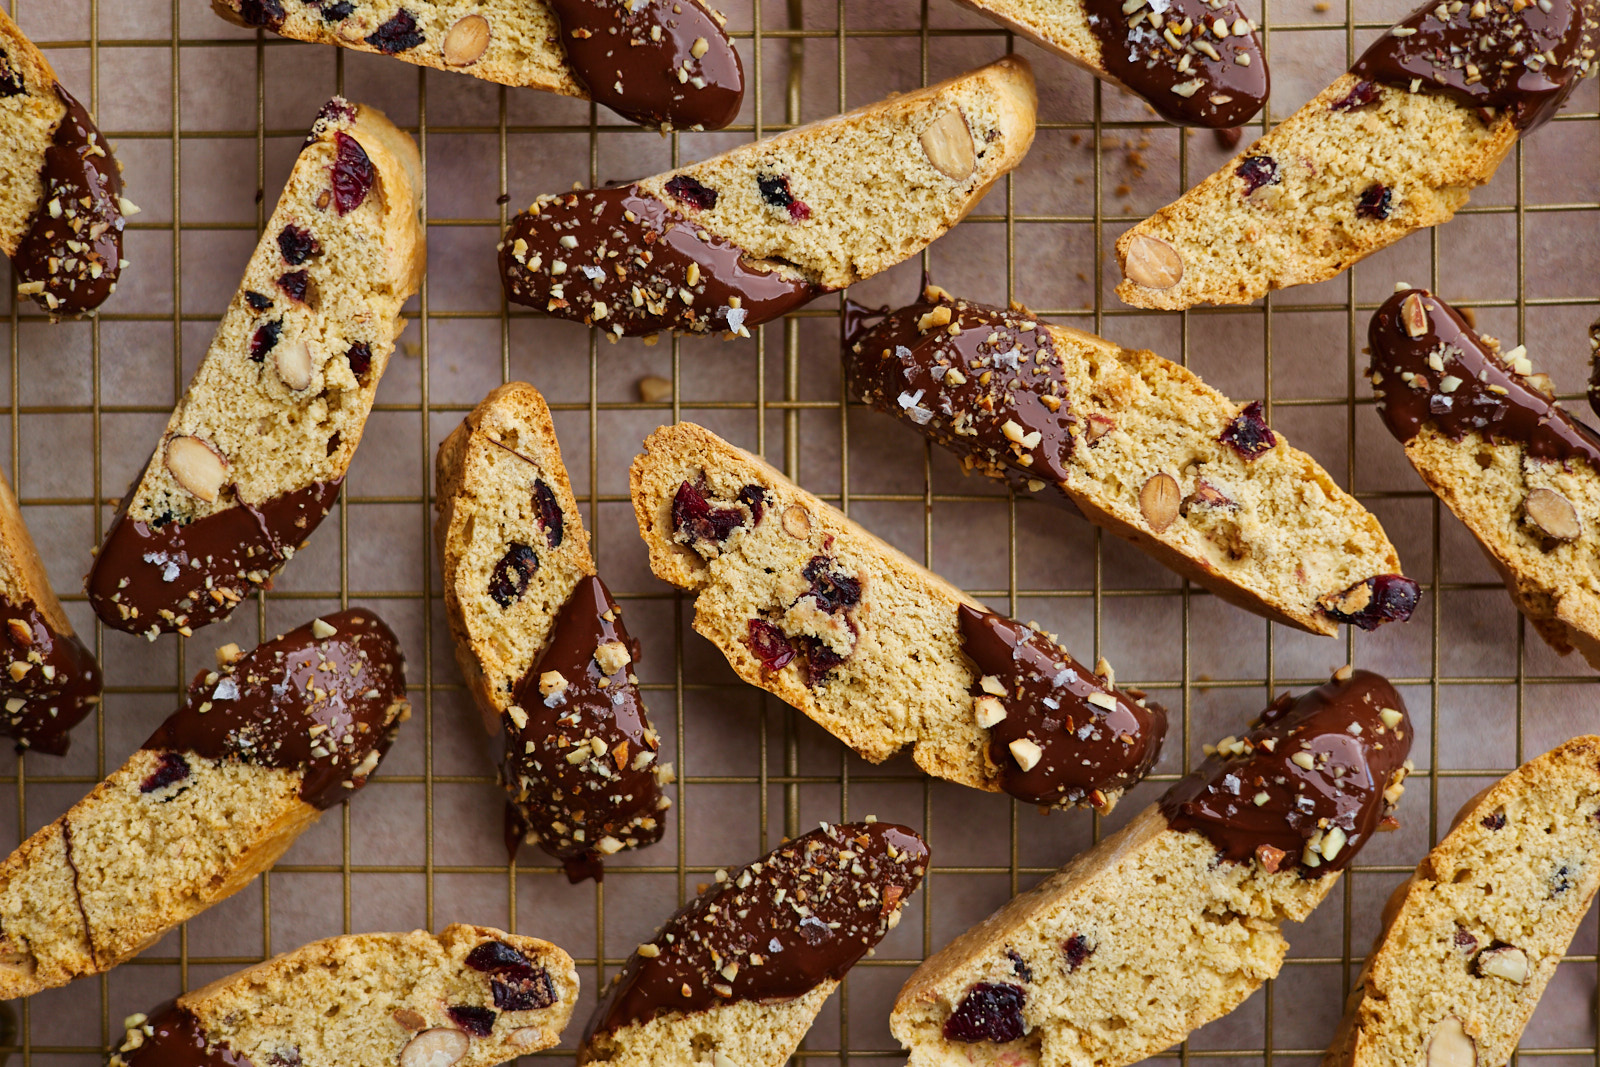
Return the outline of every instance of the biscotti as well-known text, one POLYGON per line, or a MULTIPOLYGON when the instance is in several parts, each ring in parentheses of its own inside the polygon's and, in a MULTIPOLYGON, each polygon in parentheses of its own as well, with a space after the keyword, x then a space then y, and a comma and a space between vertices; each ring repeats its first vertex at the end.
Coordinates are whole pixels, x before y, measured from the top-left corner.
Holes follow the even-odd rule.
POLYGON ((1600 865, 1595 862, 1596 819, 1600 817, 1600 736, 1578 737, 1527 763, 1466 804, 1451 830, 1391 897, 1380 934, 1352 993, 1338 1035, 1323 1060, 1324 1067, 1466 1067, 1510 1063, 1519 1038, 1600 887, 1600 865))
POLYGON ((106 625, 135 634, 183 633, 225 617, 290 559, 330 510, 361 436, 375 393, 403 324, 400 309, 419 284, 425 256, 419 217, 420 176, 418 151, 411 139, 375 110, 334 98, 318 116, 210 348, 170 418, 151 459, 122 502, 85 582, 92 607, 106 625))
POLYGON ((849 969, 897 925, 904 905, 919 885, 929 863, 926 843, 910 828, 869 820, 821 827, 781 846, 739 871, 718 871, 716 881, 677 912, 650 940, 635 950, 606 991, 588 1023, 578 1054, 578 1064, 601 1063, 614 1067, 682 1067, 735 1064, 745 1067, 778 1067, 789 1060, 823 1004, 849 969))
POLYGON ((1399 289, 1377 310, 1370 323, 1371 377, 1379 413, 1424 481, 1474 535, 1505 582, 1514 602, 1548 644, 1563 654, 1578 649, 1592 666, 1600 667, 1600 480, 1600 434, 1573 418, 1555 399, 1547 377, 1536 375, 1522 345, 1503 353, 1497 340, 1478 335, 1454 309, 1425 290, 1399 289))
POLYGON ((243 655, 232 644, 219 651, 217 670, 198 672, 183 703, 127 762, 66 813, 31 836, 0 866, 0 1000, 23 996, 108 970, 146 948, 169 930, 242 888, 273 863, 324 811, 355 793, 375 770, 407 712, 402 653, 391 630, 370 611, 351 609, 314 620, 243 655))
POLYGON ((511 0, 406 0, 398 6, 389 0, 212 0, 212 8, 225 19, 247 27, 262 27, 289 38, 393 56, 418 65, 470 74, 489 81, 592 99, 634 122, 671 129, 719 129, 736 118, 743 98, 743 66, 723 28, 724 18, 700 0, 511 0))
POLYGON ((1201 304, 1245 304, 1275 289, 1325 280, 1412 232, 1448 221, 1474 188, 1487 182, 1519 137, 1550 118, 1594 66, 1597 7, 1587 0, 1548 0, 1542 4, 1429 0, 1373 43, 1349 72, 1211 176, 1118 239, 1117 252, 1125 279, 1115 290, 1123 302, 1146 308, 1179 309, 1201 304))
POLYGON ((1269 75, 1255 26, 1234 3, 1223 0, 1138 0, 1137 4, 1121 0, 957 0, 965 6, 999 22, 1105 80, 1140 95, 1164 120, 1181 125, 1231 129, 1245 123, 1260 110, 1268 97, 1269 75))
POLYGON ((505 837, 512 853, 523 839, 536 842, 565 864, 570 879, 603 876, 602 857, 659 841, 670 800, 661 793, 671 768, 658 762, 659 736, 648 720, 634 671, 641 650, 624 625, 620 608, 596 575, 580 513, 573 496, 548 408, 536 388, 511 382, 491 392, 441 446, 437 458, 437 540, 448 614, 458 662, 492 735, 505 733, 500 777, 509 793, 505 837))
POLYGON ((926 960, 901 990, 891 1017, 891 1031, 910 1052, 910 1065, 1043 1063, 1076 1067, 1121 1067, 1154 1055, 1232 1009, 1278 972, 1288 947, 1281 929, 1284 920, 1305 921, 1373 833, 1389 825, 1408 770, 1412 730, 1399 695, 1378 675, 1344 668, 1329 683, 1294 700, 1284 693, 1246 736, 1224 738, 1201 766, 1128 824, 926 960))
POLYGON ((1206 385, 1187 369, 1147 351, 1129 350, 1093 335, 1039 321, 1024 309, 1005 310, 960 300, 931 285, 919 301, 867 326, 876 313, 853 307, 843 355, 851 394, 896 417, 961 456, 964 470, 984 473, 1072 508, 1230 602, 1295 628, 1332 636, 1341 622, 1371 629, 1388 620, 1409 618, 1418 598, 1417 583, 1399 574, 1399 559, 1378 521, 1307 455, 1291 447, 1265 423, 1260 402, 1241 406, 1206 385))
POLYGON ((312 943, 178 997, 170 1006, 128 1018, 126 1034, 110 1067, 242 1067, 246 1065, 317 1064, 364 1067, 486 1067, 555 1045, 573 1010, 580 983, 570 956, 549 942, 485 927, 451 924, 438 937, 420 930, 405 934, 371 933, 330 938, 312 943))
POLYGON ((738 675, 799 709, 866 759, 879 763, 906 746, 927 773, 977 788, 1007 792, 1032 804, 1107 809, 1155 763, 1166 728, 1166 712, 1138 691, 1115 688, 1112 670, 1102 659, 1092 673, 1042 630, 996 615, 749 454, 694 424, 682 423, 652 432, 630 472, 631 497, 655 576, 696 594, 694 629, 717 645, 738 675))
POLYGON ((86 109, 59 82, 45 55, 25 36, 6 11, 0 10, 0 163, 0 248, 11 260, 19 294, 29 296, 56 317, 95 310, 115 289, 124 263, 121 257, 126 216, 139 210, 123 198, 122 171, 86 109))
POLYGON ((692 165, 622 186, 541 196, 513 220, 500 245, 500 270, 508 299, 551 315, 596 326, 612 338, 669 330, 743 335, 826 292, 847 287, 911 257, 961 220, 1000 177, 1017 166, 1033 140, 1037 100, 1031 70, 1021 57, 1011 56, 967 74, 747 145, 692 165))
POLYGON ((17 749, 63 756, 70 746, 69 732, 100 703, 103 680, 97 660, 75 633, 52 587, 8 482, 0 474, 0 627, 0 654, 6 660, 0 682, 0 735, 15 739, 17 749))

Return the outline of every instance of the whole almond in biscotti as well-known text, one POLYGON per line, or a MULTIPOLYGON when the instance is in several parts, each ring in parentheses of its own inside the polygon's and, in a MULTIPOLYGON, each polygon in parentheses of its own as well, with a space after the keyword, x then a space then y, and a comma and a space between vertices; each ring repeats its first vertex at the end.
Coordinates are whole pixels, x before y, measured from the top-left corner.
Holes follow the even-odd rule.
POLYGON ((414 142, 377 111, 334 98, 320 113, 210 347, 170 419, 152 457, 122 502, 85 581, 91 604, 102 621, 117 629, 154 636, 175 631, 183 634, 222 618, 271 579, 313 533, 335 502, 402 324, 400 309, 417 286, 426 253, 417 213, 420 162, 414 142))

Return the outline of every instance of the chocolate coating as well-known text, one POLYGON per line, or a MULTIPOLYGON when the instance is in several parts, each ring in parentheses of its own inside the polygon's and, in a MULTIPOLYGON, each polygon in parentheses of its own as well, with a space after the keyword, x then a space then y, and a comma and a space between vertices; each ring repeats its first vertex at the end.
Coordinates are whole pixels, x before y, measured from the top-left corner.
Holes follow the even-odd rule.
POLYGON ((322 810, 343 801, 361 787, 393 741, 405 699, 404 660, 395 635, 381 619, 365 609, 350 609, 318 619, 336 631, 324 638, 315 637, 313 621, 261 645, 219 672, 200 672, 190 684, 186 701, 142 746, 146 750, 188 752, 213 761, 231 760, 302 772, 301 799, 322 810))
POLYGON ((153 1031, 137 1047, 119 1052, 111 1059, 112 1067, 255 1067, 248 1058, 234 1051, 225 1043, 210 1044, 198 1020, 192 1013, 170 1003, 151 1012, 146 1024, 153 1031))
POLYGON ((28 749, 53 755, 64 755, 70 747, 70 729, 85 718, 100 700, 103 682, 100 668, 92 653, 76 635, 57 632, 33 603, 17 604, 0 595, 0 650, 6 669, 0 676, 0 734, 16 739, 18 752, 28 749))
POLYGON ((1551 397, 1535 388, 1526 377, 1509 367, 1455 310, 1423 289, 1396 292, 1376 311, 1368 327, 1377 410, 1392 434, 1403 443, 1412 440, 1425 424, 1458 441, 1473 431, 1492 441, 1523 444, 1531 458, 1562 463, 1581 460, 1600 472, 1600 434, 1575 419, 1551 397), (1415 294, 1425 314, 1425 329, 1412 338, 1402 319, 1405 300, 1415 294), (1449 393, 1442 389, 1450 378, 1457 379, 1449 393), (1430 365, 1435 356, 1441 366, 1430 365))
POLYGON ((170 632, 200 627, 228 616, 238 603, 266 583, 321 522, 336 501, 342 480, 313 484, 254 505, 238 500, 235 505, 188 522, 173 520, 158 524, 129 518, 126 500, 107 533, 85 582, 89 600, 99 618, 109 626, 131 633, 170 632))
POLYGON ((75 98, 58 84, 54 89, 67 110, 45 152, 41 175, 44 187, 41 202, 11 259, 18 278, 26 285, 43 287, 29 295, 54 314, 79 314, 96 308, 113 292, 120 272, 124 219, 121 209, 121 172, 89 114, 75 98))
POLYGON ((693 1013, 731 1002, 787 1000, 802 995, 824 980, 840 978, 886 934, 899 908, 920 883, 928 862, 927 846, 912 829, 887 823, 855 823, 822 827, 785 844, 708 889, 677 912, 649 943, 658 954, 648 958, 635 951, 606 993, 585 1030, 584 1045, 597 1034, 648 1021, 669 1012, 693 1013))
POLYGON ((646 0, 644 4, 614 0, 548 0, 560 26, 560 38, 570 64, 592 99, 638 124, 682 128, 720 129, 736 119, 743 97, 742 63, 718 20, 694 0, 646 0))
POLYGON ((1119 792, 1138 782, 1154 766, 1167 728, 1165 708, 1146 704, 1142 694, 1119 690, 1103 682, 1046 635, 1000 615, 961 605, 958 609, 964 651, 982 675, 998 680, 1005 695, 988 694, 979 680, 970 690, 976 701, 992 695, 1004 709, 1005 717, 989 729, 988 755, 999 771, 1000 786, 1009 794, 1027 802, 1065 806, 1088 802, 1099 808, 1107 807, 1107 793, 1119 792), (1023 770, 1010 748, 1012 741, 1030 740, 1041 752, 1031 770, 1023 770), (1110 708, 1091 702, 1091 698, 1113 704, 1110 708))
POLYGON ((775 264, 761 264, 734 243, 699 229, 690 219, 634 185, 543 197, 513 220, 500 249, 500 267, 507 298, 543 312, 628 336, 667 331, 739 333, 776 318, 824 293, 824 288, 789 276, 775 264), (561 244, 567 237, 577 242, 570 249, 561 244))
POLYGON ((1370 671, 1355 671, 1342 681, 1338 677, 1296 699, 1285 693, 1266 708, 1256 728, 1233 746, 1223 745, 1192 774, 1176 783, 1159 802, 1173 830, 1196 830, 1207 836, 1228 862, 1255 860, 1270 872, 1298 869, 1302 877, 1316 877, 1345 868, 1391 812, 1406 772, 1413 731, 1403 700, 1386 679, 1370 671), (1384 709, 1399 713, 1398 723, 1391 727, 1383 722, 1384 709), (1330 849, 1328 837, 1337 827, 1343 841, 1330 849))
POLYGON ((638 643, 626 632, 618 606, 598 577, 582 578, 557 617, 546 653, 516 685, 512 701, 522 717, 504 715, 506 743, 502 774, 513 801, 509 815, 537 834, 541 848, 564 862, 570 881, 603 877, 601 856, 624 847, 639 847, 659 841, 665 827, 657 816, 671 804, 661 793, 658 735, 650 726, 633 671, 640 654, 638 643), (609 673, 598 663, 597 652, 604 656, 626 650, 628 660, 609 673), (550 672, 560 673, 566 684, 547 696, 541 692, 541 679, 550 672))
POLYGON ((1269 72, 1253 25, 1241 36, 1232 31, 1245 16, 1232 2, 1214 8, 1204 0, 1167 0, 1161 4, 1142 3, 1135 11, 1128 11, 1122 0, 1086 0, 1085 11, 1090 26, 1101 46, 1101 62, 1112 77, 1147 100, 1164 119, 1177 125, 1227 128, 1241 125, 1260 111, 1269 93, 1269 72), (1216 33, 1219 22, 1224 32, 1216 33))
POLYGON ((1594 51, 1600 36, 1600 6, 1592 0, 1545 0, 1515 4, 1502 0, 1486 3, 1440 4, 1426 2, 1397 24, 1396 29, 1416 31, 1396 36, 1394 29, 1378 38, 1350 70, 1361 79, 1407 89, 1419 81, 1418 91, 1440 91, 1467 107, 1507 111, 1518 128, 1525 133, 1551 119, 1594 65, 1594 51), (1437 17, 1442 8, 1448 18, 1437 17))

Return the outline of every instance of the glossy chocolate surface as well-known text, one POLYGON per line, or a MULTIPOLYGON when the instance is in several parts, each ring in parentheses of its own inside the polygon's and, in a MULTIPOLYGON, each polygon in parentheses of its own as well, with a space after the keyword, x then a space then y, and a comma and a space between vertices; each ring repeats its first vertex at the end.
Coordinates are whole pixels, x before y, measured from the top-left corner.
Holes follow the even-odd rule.
POLYGON ((4 657, 0 686, 0 735, 16 739, 18 752, 27 749, 54 755, 65 755, 70 745, 69 730, 87 716, 101 699, 102 673, 92 653, 77 636, 58 633, 33 603, 16 604, 0 595, 0 652, 4 657))
POLYGON ((633 185, 545 197, 513 220, 499 251, 502 278, 508 299, 554 316, 590 324, 626 336, 666 331, 739 333, 776 318, 822 294, 822 288, 759 265, 739 246, 700 229, 691 219, 633 185))
POLYGON ((306 624, 263 644, 224 669, 200 672, 190 684, 186 701, 143 745, 143 749, 193 754, 215 761, 235 760, 272 768, 302 771, 301 798, 321 810, 333 806, 359 790, 392 742, 405 693, 404 660, 395 635, 377 616, 363 609, 349 609, 306 624), (335 630, 326 637, 316 637, 319 622, 335 630))
POLYGON ((692 1013, 736 1001, 778 1001, 798 997, 825 980, 839 978, 885 935, 901 905, 919 885, 929 859, 926 845, 913 830, 887 823, 824 824, 710 886, 673 916, 648 944, 652 957, 635 952, 608 990, 586 1028, 584 1040, 672 1012, 692 1013))
POLYGON ((210 1044, 197 1018, 187 1010, 170 1003, 165 1007, 154 1010, 145 1024, 152 1032, 142 1036, 142 1043, 130 1049, 126 1041, 122 1050, 112 1058, 112 1067, 255 1067, 247 1057, 235 1052, 224 1043, 210 1044))
POLYGON ((1375 313, 1369 326, 1373 384, 1380 416, 1397 439, 1407 443, 1427 424, 1458 442, 1473 431, 1492 441, 1521 443, 1533 459, 1564 463, 1583 460, 1600 472, 1600 434, 1574 419, 1562 406, 1502 360, 1497 350, 1482 339, 1455 310, 1423 289, 1396 292, 1375 313), (1413 294, 1419 299, 1426 321, 1420 336, 1412 337, 1403 320, 1405 302, 1413 294))
POLYGON ((159 524, 129 518, 125 501, 96 556, 85 584, 91 604, 102 622, 129 633, 171 632, 200 627, 228 616, 241 601, 267 582, 317 527, 338 498, 339 480, 291 491, 259 504, 241 502, 190 522, 170 521, 159 524))
POLYGON ((77 314, 97 308, 114 289, 120 272, 124 219, 121 209, 121 172, 85 108, 59 84, 54 88, 67 110, 45 153, 41 173, 44 189, 40 204, 11 259, 23 292, 43 286, 30 294, 40 305, 57 314, 77 314))
POLYGON ((601 857, 625 847, 633 848, 658 842, 664 829, 660 816, 671 803, 660 793, 659 740, 647 717, 634 673, 640 654, 638 643, 626 632, 619 608, 599 578, 582 578, 558 616, 545 654, 517 684, 512 702, 519 711, 505 715, 504 775, 521 828, 535 832, 542 848, 565 863, 570 881, 602 877, 601 857), (607 672, 598 660, 603 656, 617 669, 607 672), (560 674, 560 683, 547 675, 560 674))
POLYGON ((719 22, 695 0, 547 0, 560 25, 560 40, 576 76, 594 100, 638 124, 678 128, 720 129, 736 119, 743 96, 743 72, 739 57, 719 22))
POLYGON ((1157 760, 1167 725, 1165 708, 1145 703, 1142 694, 1119 690, 1100 679, 1045 634, 1003 616, 961 605, 958 610, 964 650, 981 676, 970 691, 978 703, 991 696, 1004 710, 1006 716, 989 729, 988 753, 1005 791, 1026 802, 1067 806, 1084 803, 1106 808, 1108 793, 1120 792, 1139 781, 1157 760), (1037 763, 1025 771, 1010 746, 1019 739, 1038 747, 1037 763), (992 678, 1005 694, 991 694, 982 683, 992 678))
POLYGON ((1392 811, 1393 802, 1384 795, 1403 781, 1413 730, 1402 699, 1386 679, 1370 671, 1353 671, 1344 681, 1336 678, 1296 699, 1286 693, 1268 706, 1255 728, 1241 740, 1229 738, 1190 775, 1177 783, 1161 798, 1160 805, 1174 830, 1196 830, 1207 836, 1228 862, 1255 860, 1270 871, 1297 869, 1304 878, 1344 869, 1392 811), (1384 723, 1385 708, 1395 725, 1384 723))
POLYGON ((1202 0, 1144 0, 1132 12, 1122 0, 1086 0, 1085 11, 1090 27, 1101 45, 1101 62, 1112 77, 1147 100, 1165 120, 1179 125, 1226 128, 1239 126, 1260 111, 1269 93, 1268 69, 1255 30, 1237 6, 1228 2, 1216 7, 1202 0))
POLYGON ((1359 78, 1402 88, 1442 92, 1468 107, 1508 111, 1514 122, 1524 133, 1546 122, 1561 108, 1579 82, 1594 71, 1594 50, 1600 38, 1600 5, 1591 0, 1486 0, 1442 3, 1426 2, 1372 44, 1350 70, 1359 78))

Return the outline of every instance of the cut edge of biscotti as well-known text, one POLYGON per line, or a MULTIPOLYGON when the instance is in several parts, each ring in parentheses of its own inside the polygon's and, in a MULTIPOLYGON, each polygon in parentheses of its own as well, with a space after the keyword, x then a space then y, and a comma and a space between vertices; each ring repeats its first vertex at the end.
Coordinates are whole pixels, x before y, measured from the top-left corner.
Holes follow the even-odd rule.
POLYGON ((825 979, 797 997, 769 1003, 738 1001, 691 1013, 670 1012, 647 1022, 625 1025, 608 1034, 596 1034, 579 1048, 578 1064, 602 1064, 609 1067, 703 1067, 708 1063, 738 1065, 742 1067, 781 1067, 795 1052, 827 1000, 840 983, 835 979, 825 979), (710 1061, 700 1058, 699 1047, 709 1042, 716 1048, 715 1059, 710 1061))
POLYGON ((21 30, 6 11, 0 9, 0 43, 4 50, 4 60, 13 73, 20 74, 25 92, 0 98, 0 122, 5 132, 4 147, 0 149, 0 172, 6 176, 0 184, 0 248, 8 257, 16 252, 45 194, 41 170, 45 153, 68 110, 54 90, 59 80, 47 57, 21 30))
POLYGON ((1486 124, 1476 110, 1461 106, 1442 93, 1416 92, 1366 82, 1346 73, 1279 125, 1175 201, 1121 235, 1115 247, 1124 278, 1115 291, 1125 303, 1142 308, 1176 310, 1203 304, 1245 304, 1277 289, 1323 281, 1412 232, 1447 221, 1467 200, 1472 189, 1487 182, 1519 136, 1511 117, 1503 113, 1486 124), (1359 102, 1368 91, 1352 96, 1358 85, 1370 87, 1370 102, 1359 102), (1270 163, 1244 163, 1264 156, 1270 163))

